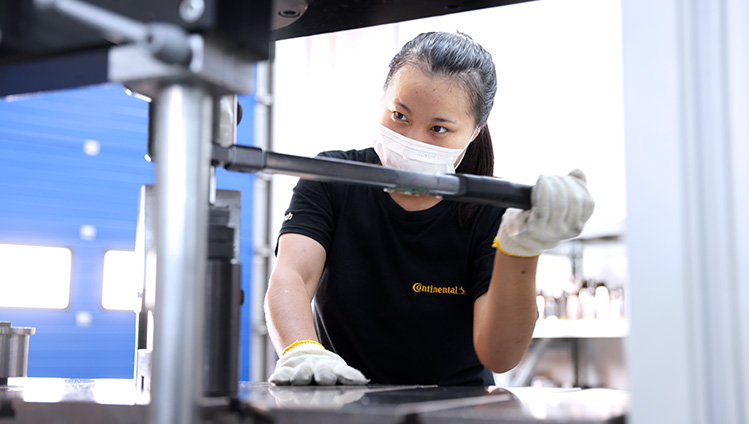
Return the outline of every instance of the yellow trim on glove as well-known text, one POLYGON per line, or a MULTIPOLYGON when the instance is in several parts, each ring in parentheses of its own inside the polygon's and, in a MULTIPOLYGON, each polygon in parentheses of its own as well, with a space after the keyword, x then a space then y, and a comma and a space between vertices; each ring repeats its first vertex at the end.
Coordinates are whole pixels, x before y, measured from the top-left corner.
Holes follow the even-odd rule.
POLYGON ((317 345, 324 348, 325 347, 318 342, 311 340, 298 340, 293 343, 284 349, 284 350, 281 355, 282 356, 287 353, 287 352, 293 348, 302 344, 309 343, 317 345))
POLYGON ((536 257, 541 255, 541 253, 531 256, 526 256, 518 255, 510 253, 503 249, 502 248, 499 242, 498 237, 495 237, 493 241, 492 246, 493 248, 497 249, 504 254, 512 257, 523 258, 531 258, 536 257))

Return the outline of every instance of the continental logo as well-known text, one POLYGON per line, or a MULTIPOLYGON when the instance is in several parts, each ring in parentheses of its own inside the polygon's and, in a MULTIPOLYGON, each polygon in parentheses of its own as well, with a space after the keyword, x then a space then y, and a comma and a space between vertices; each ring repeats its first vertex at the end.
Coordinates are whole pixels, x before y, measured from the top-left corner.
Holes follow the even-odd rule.
POLYGON ((458 295, 464 295, 467 293, 462 286, 443 287, 439 287, 431 285, 424 285, 420 283, 415 283, 412 287, 413 291, 417 293, 447 294, 458 295))

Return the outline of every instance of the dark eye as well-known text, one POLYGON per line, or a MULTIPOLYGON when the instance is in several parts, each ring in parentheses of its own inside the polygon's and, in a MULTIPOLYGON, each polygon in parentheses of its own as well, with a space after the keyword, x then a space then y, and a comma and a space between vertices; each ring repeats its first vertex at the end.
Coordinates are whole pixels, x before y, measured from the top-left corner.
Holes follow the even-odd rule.
POLYGON ((396 120, 404 121, 407 121, 407 118, 401 113, 397 111, 395 111, 394 110, 393 115, 396 120))
POLYGON ((435 126, 431 128, 437 133, 440 134, 444 133, 448 131, 447 128, 440 126, 435 126))

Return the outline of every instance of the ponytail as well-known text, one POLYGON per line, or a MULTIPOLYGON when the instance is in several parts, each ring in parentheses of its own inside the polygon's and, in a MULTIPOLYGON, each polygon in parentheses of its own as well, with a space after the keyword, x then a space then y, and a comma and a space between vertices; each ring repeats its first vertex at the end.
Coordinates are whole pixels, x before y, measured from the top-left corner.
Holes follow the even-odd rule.
MULTIPOLYGON (((492 176, 494 172, 494 158, 493 145, 488 125, 484 125, 475 140, 472 141, 466 151, 465 156, 456 170, 456 173, 470 174, 484 176, 492 176)), ((461 226, 467 226, 472 220, 478 209, 479 205, 474 203, 460 203, 458 206, 458 221, 461 226)))

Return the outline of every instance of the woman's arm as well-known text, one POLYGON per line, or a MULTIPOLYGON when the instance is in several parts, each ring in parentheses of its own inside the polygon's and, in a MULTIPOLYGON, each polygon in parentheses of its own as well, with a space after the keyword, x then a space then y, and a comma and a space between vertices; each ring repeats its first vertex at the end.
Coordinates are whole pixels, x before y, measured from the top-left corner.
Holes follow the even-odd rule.
POLYGON ((475 350, 479 359, 484 366, 497 373, 506 372, 519 363, 530 343, 537 318, 535 279, 538 257, 518 257, 510 256, 497 249, 491 281, 488 291, 474 301, 474 321, 473 336, 475 350))
POLYGON ((287 233, 279 238, 278 259, 271 277, 265 300, 266 321, 271 339, 279 358, 275 370, 268 380, 277 385, 305 385, 313 383, 320 385, 365 385, 370 381, 359 371, 351 367, 338 355, 327 350, 318 343, 307 343, 295 344, 294 341, 312 341, 319 342, 315 329, 311 304, 323 270, 326 258, 326 252, 322 245, 310 237, 297 234, 287 233))
POLYGON ((284 349, 297 340, 318 340, 315 329, 311 306, 311 302, 320 279, 326 258, 326 251, 318 242, 309 237, 298 234, 288 233, 280 236, 276 264, 271 276, 265 299, 265 315, 270 337, 276 351, 280 356, 284 349))
POLYGON ((566 176, 540 176, 531 193, 532 209, 523 211, 511 208, 504 211, 496 240, 497 249, 489 290, 474 302, 474 346, 479 359, 488 368, 496 372, 506 372, 519 362, 530 343, 537 318, 535 278, 538 257, 544 250, 552 248, 562 241, 578 236, 593 212, 595 203, 586 186, 586 177, 581 170, 575 169, 566 176))

